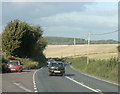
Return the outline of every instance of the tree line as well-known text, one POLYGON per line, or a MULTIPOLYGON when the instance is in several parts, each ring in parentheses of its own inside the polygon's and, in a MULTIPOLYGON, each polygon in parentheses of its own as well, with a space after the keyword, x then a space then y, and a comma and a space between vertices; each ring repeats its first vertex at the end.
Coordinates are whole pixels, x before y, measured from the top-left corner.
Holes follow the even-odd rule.
MULTIPOLYGON (((60 37, 44 37, 47 41, 48 45, 73 45, 74 43, 74 38, 70 38, 60 37)), ((112 40, 92 40, 91 39, 90 44, 118 44, 118 41, 112 40)), ((84 44, 88 44, 88 41, 84 39, 80 38, 75 38, 76 45, 84 44)))

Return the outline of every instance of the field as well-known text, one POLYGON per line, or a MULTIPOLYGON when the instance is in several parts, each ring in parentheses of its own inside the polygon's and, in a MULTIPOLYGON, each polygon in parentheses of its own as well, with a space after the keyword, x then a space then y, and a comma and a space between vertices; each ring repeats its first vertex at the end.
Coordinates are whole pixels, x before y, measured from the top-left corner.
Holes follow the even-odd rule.
POLYGON ((117 57, 117 48, 118 44, 91 44, 90 46, 86 45, 49 45, 47 46, 45 51, 44 52, 44 53, 48 59, 49 58, 51 57, 51 58, 55 57, 54 58, 56 57, 61 58, 61 57, 76 56, 76 57, 83 56, 88 56, 89 58, 100 59, 108 59, 112 57, 117 57))
POLYGON ((117 58, 113 58, 111 57, 116 57, 118 56, 117 49, 118 44, 95 44, 93 45, 89 45, 91 46, 85 45, 49 45, 47 46, 45 51, 44 52, 47 58, 55 58, 57 57, 62 59, 62 57, 66 57, 68 58, 64 58, 64 62, 69 62, 75 68, 80 71, 88 74, 91 75, 95 76, 101 79, 107 80, 113 82, 118 83, 118 63, 117 58), (89 57, 89 64, 87 64, 87 57, 89 57))

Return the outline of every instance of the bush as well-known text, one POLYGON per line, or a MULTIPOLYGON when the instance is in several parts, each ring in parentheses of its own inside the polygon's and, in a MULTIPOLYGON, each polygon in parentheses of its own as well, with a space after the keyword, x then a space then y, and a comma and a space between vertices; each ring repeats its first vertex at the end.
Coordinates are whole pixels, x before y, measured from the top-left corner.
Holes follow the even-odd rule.
POLYGON ((23 64, 23 68, 26 69, 34 69, 39 67, 38 62, 35 62, 28 58, 26 58, 22 59, 24 58, 20 59, 21 63, 23 64))
POLYGON ((3 73, 7 71, 5 70, 7 65, 6 63, 2 63, 2 71, 3 73))
POLYGON ((120 44, 118 47, 118 52, 120 52, 120 44))
POLYGON ((3 48, 2 50, 3 52, 6 56, 7 57, 11 56, 23 58, 28 57, 26 58, 31 58, 37 60, 38 60, 39 57, 40 58, 44 58, 45 60, 45 57, 43 53, 43 51, 45 48, 47 44, 43 37, 42 36, 43 32, 41 28, 39 27, 41 26, 33 26, 28 24, 28 23, 20 21, 21 20, 16 20, 9 22, 5 27, 5 29, 2 34, 2 48, 3 48), (35 58, 33 57, 37 57, 38 58, 37 59, 35 58))
POLYGON ((38 64, 39 66, 42 65, 45 61, 46 59, 44 53, 43 55, 43 50, 44 50, 47 44, 47 43, 43 37, 42 36, 43 32, 40 26, 33 26, 25 22, 23 22, 17 19, 18 20, 15 20, 8 22, 6 26, 5 27, 4 31, 2 33, 2 53, 4 58, 2 60, 3 63, 8 61, 9 60, 13 59, 17 59, 23 62, 23 66, 28 69, 35 68, 38 64), (35 60, 36 62, 36 63, 34 62, 35 60))

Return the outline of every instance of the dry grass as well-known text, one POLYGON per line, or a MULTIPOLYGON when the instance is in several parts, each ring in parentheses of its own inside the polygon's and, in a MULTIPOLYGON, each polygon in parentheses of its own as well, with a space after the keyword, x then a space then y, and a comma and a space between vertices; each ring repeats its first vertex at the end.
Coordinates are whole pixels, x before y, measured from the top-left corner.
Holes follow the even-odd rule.
POLYGON ((45 51, 44 52, 47 58, 52 57, 59 57, 74 56, 86 56, 86 55, 90 57, 91 58, 101 59, 99 58, 103 59, 107 59, 111 57, 117 56, 117 48, 118 44, 91 44, 88 48, 88 45, 49 45, 47 46, 45 51))
POLYGON ((102 59, 100 60, 104 59, 108 59, 113 58, 118 56, 118 53, 96 53, 98 54, 85 55, 83 56, 87 56, 92 59, 102 59))

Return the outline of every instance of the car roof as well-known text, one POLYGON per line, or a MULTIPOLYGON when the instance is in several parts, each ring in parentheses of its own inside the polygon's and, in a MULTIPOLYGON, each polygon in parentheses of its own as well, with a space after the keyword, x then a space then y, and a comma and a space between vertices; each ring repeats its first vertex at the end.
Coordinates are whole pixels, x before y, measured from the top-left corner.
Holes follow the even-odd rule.
POLYGON ((53 63, 57 63, 58 64, 60 63, 65 64, 62 62, 55 61, 57 62, 51 62, 53 63))
POLYGON ((18 62, 18 60, 11 60, 8 62, 18 62))

